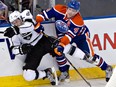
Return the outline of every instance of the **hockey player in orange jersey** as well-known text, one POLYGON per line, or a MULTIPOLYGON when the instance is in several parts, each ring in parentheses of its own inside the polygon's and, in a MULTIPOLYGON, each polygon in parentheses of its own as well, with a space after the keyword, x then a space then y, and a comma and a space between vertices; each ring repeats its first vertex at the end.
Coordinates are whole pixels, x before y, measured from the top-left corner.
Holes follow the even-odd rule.
MULTIPOLYGON (((90 34, 89 30, 86 25, 85 25, 82 17, 79 11, 80 9, 80 2, 79 2, 76 0, 72 0, 66 5, 68 6, 62 5, 56 5, 50 9, 45 10, 44 9, 43 14, 38 14, 36 17, 36 21, 39 23, 43 21, 47 20, 51 18, 54 18, 56 22, 56 31, 57 35, 60 40, 60 44, 59 44, 56 49, 55 47, 55 52, 60 56, 56 57, 56 58, 58 62, 59 63, 64 65, 60 65, 61 67, 59 68, 60 70, 63 74, 62 73, 61 77, 69 70, 63 69, 67 67, 65 65, 66 61, 65 63, 60 63, 61 60, 65 59, 65 56, 61 54, 63 53, 64 47, 70 43, 75 43, 79 49, 80 49, 86 54, 90 54, 92 57, 92 59, 86 58, 88 59, 84 58, 82 59, 97 66, 101 68, 101 70, 105 71, 106 73, 106 80, 107 82, 110 78, 112 74, 112 67, 105 62, 102 57, 97 54, 94 52, 92 44, 90 38, 90 34), (65 22, 68 27, 69 28, 65 27, 64 28, 65 22), (59 20, 59 24, 58 22, 59 20)), ((72 55, 74 50, 75 49, 72 49, 73 51, 69 54, 72 55)))

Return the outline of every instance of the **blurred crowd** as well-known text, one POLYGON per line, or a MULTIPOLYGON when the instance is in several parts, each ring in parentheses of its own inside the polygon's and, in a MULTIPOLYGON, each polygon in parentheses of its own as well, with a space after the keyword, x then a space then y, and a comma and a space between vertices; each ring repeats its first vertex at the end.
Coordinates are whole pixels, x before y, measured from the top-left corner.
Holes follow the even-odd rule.
POLYGON ((9 23, 8 19, 8 15, 12 12, 16 10, 19 10, 19 6, 20 4, 22 8, 21 11, 22 11, 26 9, 29 9, 32 13, 32 10, 33 0, 22 0, 22 2, 19 1, 21 0, 9 0, 11 1, 7 0, 0 0, 0 25, 9 23))

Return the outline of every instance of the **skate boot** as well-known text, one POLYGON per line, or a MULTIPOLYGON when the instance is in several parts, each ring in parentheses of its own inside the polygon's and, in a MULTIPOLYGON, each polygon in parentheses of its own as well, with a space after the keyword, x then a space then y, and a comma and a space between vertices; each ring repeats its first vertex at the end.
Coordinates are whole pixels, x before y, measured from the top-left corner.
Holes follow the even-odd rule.
POLYGON ((62 81, 69 82, 70 81, 69 70, 69 68, 67 71, 63 72, 61 72, 61 75, 59 77, 59 81, 64 82, 62 81))
POLYGON ((108 65, 106 71, 105 69, 106 77, 106 82, 108 82, 113 72, 113 70, 112 66, 108 65))
POLYGON ((50 81, 52 86, 53 85, 58 85, 58 81, 56 72, 54 67, 52 68, 48 68, 44 70, 46 73, 46 77, 45 77, 42 79, 48 78, 50 81))

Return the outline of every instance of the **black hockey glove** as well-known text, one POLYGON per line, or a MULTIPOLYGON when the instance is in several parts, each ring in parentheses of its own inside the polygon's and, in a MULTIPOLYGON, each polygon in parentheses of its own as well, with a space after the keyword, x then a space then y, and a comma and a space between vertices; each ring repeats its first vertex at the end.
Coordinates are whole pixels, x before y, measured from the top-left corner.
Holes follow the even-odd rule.
POLYGON ((4 36, 11 38, 15 35, 18 35, 19 33, 19 28, 16 26, 12 26, 8 28, 4 31, 4 36))
POLYGON ((19 51, 21 55, 29 53, 33 47, 31 44, 24 44, 19 46, 19 51))

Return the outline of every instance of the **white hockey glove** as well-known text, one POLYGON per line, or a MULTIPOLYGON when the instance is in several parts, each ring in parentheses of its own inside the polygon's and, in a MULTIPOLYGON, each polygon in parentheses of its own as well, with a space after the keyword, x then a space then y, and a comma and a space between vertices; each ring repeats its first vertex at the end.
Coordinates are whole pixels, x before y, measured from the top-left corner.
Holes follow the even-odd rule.
POLYGON ((33 47, 31 44, 22 44, 24 45, 20 45, 19 48, 19 52, 21 55, 29 53, 33 47))

